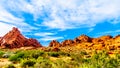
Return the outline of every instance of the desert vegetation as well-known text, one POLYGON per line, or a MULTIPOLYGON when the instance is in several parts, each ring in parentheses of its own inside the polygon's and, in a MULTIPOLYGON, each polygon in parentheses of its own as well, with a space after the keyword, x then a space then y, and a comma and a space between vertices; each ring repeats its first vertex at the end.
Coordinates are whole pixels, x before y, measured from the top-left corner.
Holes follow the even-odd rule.
POLYGON ((90 52, 83 50, 74 51, 70 52, 64 49, 57 52, 55 51, 46 51, 35 49, 37 50, 18 50, 14 51, 10 50, 4 50, 4 49, 0 51, 0 58, 2 63, 2 59, 7 59, 9 63, 10 61, 11 63, 3 65, 3 66, 0 64, 1 67, 6 68, 119 68, 120 66, 120 54, 116 52, 116 53, 113 54, 107 51, 108 50, 104 50, 98 51, 94 50, 91 52, 90 52))

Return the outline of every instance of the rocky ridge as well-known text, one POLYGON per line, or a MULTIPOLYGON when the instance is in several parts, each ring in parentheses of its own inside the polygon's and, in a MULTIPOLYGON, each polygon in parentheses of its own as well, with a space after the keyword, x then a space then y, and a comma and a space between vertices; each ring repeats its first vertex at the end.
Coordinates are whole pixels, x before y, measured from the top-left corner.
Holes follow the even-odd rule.
MULTIPOLYGON (((109 50, 113 50, 120 49, 120 35, 118 35, 114 37, 113 37, 109 35, 103 36, 96 38, 92 38, 86 35, 82 35, 78 37, 76 37, 76 38, 72 40, 70 39, 62 41, 63 42, 59 42, 56 40, 52 40, 49 45, 48 47, 52 47, 53 49, 53 51, 59 51, 59 48, 62 47, 76 47, 80 49, 93 50, 100 50, 104 49, 109 50)), ((12 48, 10 49, 15 48, 27 47, 31 46, 29 47, 34 47, 38 48, 39 47, 43 47, 36 39, 30 38, 25 38, 20 32, 17 28, 13 27, 13 29, 7 33, 7 34, 2 37, 0 37, 0 48, 12 48)))
POLYGON ((92 38, 86 35, 82 35, 78 37, 73 40, 66 40, 60 43, 59 42, 56 42, 60 44, 58 45, 62 45, 61 46, 55 45, 55 44, 53 41, 52 44, 50 43, 49 47, 58 47, 59 49, 59 47, 72 46, 76 47, 80 49, 93 50, 100 50, 104 49, 109 50, 113 50, 120 49, 120 35, 114 37, 114 38, 111 36, 110 35, 102 36, 98 38, 92 38), (54 44, 54 46, 52 45, 54 44))

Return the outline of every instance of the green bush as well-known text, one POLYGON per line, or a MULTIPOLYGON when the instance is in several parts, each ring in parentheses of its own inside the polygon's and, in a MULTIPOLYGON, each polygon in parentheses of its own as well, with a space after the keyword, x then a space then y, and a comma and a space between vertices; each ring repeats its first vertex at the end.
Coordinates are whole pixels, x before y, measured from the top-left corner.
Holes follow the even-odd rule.
POLYGON ((25 54, 23 52, 19 52, 19 53, 13 55, 9 57, 9 60, 12 61, 20 61, 20 59, 24 57, 25 54))
POLYGON ((43 55, 45 53, 41 51, 42 52, 36 52, 32 54, 32 58, 33 58, 37 59, 38 57, 43 55))
POLYGON ((3 51, 0 51, 0 59, 4 53, 3 51))
POLYGON ((60 56, 59 52, 49 52, 48 55, 53 57, 57 57, 60 56))
POLYGON ((39 56, 37 60, 35 66, 34 64, 34 68, 54 68, 52 66, 53 62, 48 58, 39 56))
POLYGON ((12 64, 10 64, 5 67, 6 68, 17 68, 12 64))
POLYGON ((21 60, 21 66, 24 67, 28 67, 26 66, 31 67, 29 66, 34 66, 35 62, 36 63, 35 59, 25 59, 21 60))

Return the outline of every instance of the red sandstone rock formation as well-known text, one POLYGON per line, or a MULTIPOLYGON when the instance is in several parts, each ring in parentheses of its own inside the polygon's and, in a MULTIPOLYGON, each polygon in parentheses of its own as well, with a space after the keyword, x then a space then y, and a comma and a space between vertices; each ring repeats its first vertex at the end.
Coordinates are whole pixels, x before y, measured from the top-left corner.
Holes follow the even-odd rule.
POLYGON ((74 39, 75 44, 76 43, 87 42, 91 42, 91 38, 85 35, 82 35, 74 39))
POLYGON ((70 46, 74 46, 81 49, 86 49, 91 50, 89 49, 96 50, 103 50, 101 49, 113 50, 120 49, 120 35, 117 36, 113 38, 113 37, 108 35, 99 37, 100 38, 91 38, 85 35, 82 35, 74 39, 74 41, 72 40, 66 40, 61 43, 60 43, 55 40, 52 41, 49 46, 52 47, 57 47, 57 48, 61 47, 70 46))
POLYGON ((92 41, 93 43, 97 43, 98 44, 99 43, 104 44, 105 41, 112 39, 112 36, 108 35, 104 36, 102 36, 98 38, 93 38, 92 41))
POLYGON ((0 37, 0 41, 2 38, 3 37, 0 37))
POLYGON ((64 46, 73 46, 74 41, 72 40, 66 40, 62 42, 61 45, 64 46))
POLYGON ((24 44, 24 46, 30 46, 37 47, 41 47, 42 45, 35 39, 30 38, 29 40, 28 38, 24 44))
POLYGON ((108 40, 114 37, 111 37, 113 36, 107 35, 105 36, 101 36, 100 39, 103 40, 108 40))
POLYGON ((61 47, 61 45, 58 41, 54 40, 52 40, 49 45, 49 47, 61 47))
POLYGON ((25 46, 38 46, 41 44, 37 44, 39 43, 35 40, 33 39, 28 39, 23 36, 17 28, 13 27, 13 29, 4 36, 1 38, 0 43, 1 47, 4 48, 19 48, 25 46))

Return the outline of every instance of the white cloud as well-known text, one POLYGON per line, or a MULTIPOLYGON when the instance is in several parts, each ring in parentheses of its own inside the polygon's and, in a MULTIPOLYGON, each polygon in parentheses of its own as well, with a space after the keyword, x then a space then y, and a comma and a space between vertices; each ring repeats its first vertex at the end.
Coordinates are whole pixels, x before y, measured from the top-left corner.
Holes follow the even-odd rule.
POLYGON ((118 23, 118 20, 120 16, 120 8, 119 6, 120 0, 111 0, 113 1, 107 0, 68 0, 51 0, 53 1, 47 0, 31 0, 31 2, 27 2, 24 0, 6 0, 8 1, 1 0, 2 7, 3 6, 4 6, 12 10, 12 11, 21 12, 26 12, 34 15, 34 20, 37 20, 39 17, 44 16, 46 15, 44 14, 48 14, 48 17, 43 19, 45 21, 40 25, 43 25, 53 29, 62 29, 62 30, 75 28, 88 27, 92 27, 99 23, 100 23, 100 21, 115 19, 117 19, 113 22, 110 23, 118 23))
POLYGON ((15 27, 16 26, 6 24, 1 22, 0 23, 0 37, 3 36, 13 28, 11 27, 15 27))
POLYGON ((38 39, 41 41, 46 41, 57 40, 64 39, 64 37, 52 36, 45 36, 45 37, 38 39))
MULTIPOLYGON (((90 32, 93 30, 95 25, 102 22, 102 21, 107 20, 111 23, 114 24, 116 24, 120 22, 119 17, 120 19, 120 8, 119 6, 120 0, 84 0, 48 0, 32 0, 29 2, 28 2, 24 0, 0 0, 0 26, 5 29, 5 31, 1 30, 0 29, 1 33, 3 32, 3 34, 0 35, 2 35, 8 31, 7 29, 10 29, 13 26, 19 27, 22 32, 31 32, 32 28, 33 29, 39 30, 40 28, 39 27, 44 26, 49 28, 50 29, 58 29, 63 30, 77 28, 88 27, 90 32), (38 18, 42 18, 43 22, 39 23, 33 22, 34 25, 38 24, 38 27, 34 27, 27 22, 26 23, 23 15, 22 17, 22 12, 28 13, 33 15, 34 19, 35 22, 36 20, 37 22, 38 18), (21 17, 19 18, 13 15, 13 14, 9 12, 12 11, 15 13, 19 14, 21 17), (7 28, 6 27, 7 25, 7 28)), ((58 39, 63 39, 63 37, 53 37, 54 33, 49 33, 51 32, 39 34, 39 32, 36 32, 35 36, 44 36, 44 37, 40 39, 45 41, 49 40, 58 39)), ((112 33, 111 31, 107 33, 112 33)), ((119 32, 119 29, 118 31, 115 32, 119 32)))
POLYGON ((54 35, 57 33, 45 32, 38 33, 40 32, 36 33, 33 35, 38 36, 42 36, 42 37, 54 35))
POLYGON ((88 33, 94 30, 94 28, 89 28, 88 31, 88 33))
MULTIPOLYGON (((67 29, 75 28, 80 27, 78 28, 83 27, 92 27, 99 23, 101 22, 99 21, 103 21, 107 19, 108 20, 115 18, 115 19, 119 18, 120 14, 119 11, 120 13, 119 3, 120 1, 118 0, 111 1, 107 0, 86 0, 88 1, 82 0, 72 0, 68 1, 68 0, 50 1, 51 2, 39 0, 38 3, 40 2, 42 4, 37 4, 37 6, 44 6, 45 10, 49 10, 47 12, 51 14, 49 14, 50 16, 50 20, 49 18, 45 19, 44 23, 43 21, 44 26, 46 26, 50 28, 67 29)), ((36 0, 33 0, 33 4, 35 1, 36 0)), ((111 23, 115 23, 117 22, 113 22, 111 23)), ((43 10, 42 12, 44 12, 43 10)))
POLYGON ((113 31, 109 31, 96 33, 95 37, 98 37, 104 35, 115 35, 120 33, 120 30, 115 30, 113 31))
MULTIPOLYGON (((8 25, 12 26, 11 25, 18 27, 22 32, 26 32, 31 30, 32 29, 36 29, 36 28, 32 26, 27 23, 24 22, 24 19, 16 17, 9 12, 9 11, 5 9, 5 6, 4 8, 0 2, 0 25, 3 27, 1 28, 6 28, 6 30, 9 26, 8 25), (3 22, 4 24, 4 26, 2 26, 3 22), (6 25, 5 26, 5 24, 6 24, 6 25), (8 26, 8 27, 7 28, 7 26, 8 26)), ((6 31, 8 31, 7 29, 6 31)), ((6 5, 6 4, 5 3, 5 5, 6 5)), ((16 8, 17 8, 17 7, 16 6, 16 8)), ((3 31, 3 33, 4 33, 4 32, 3 31)))

